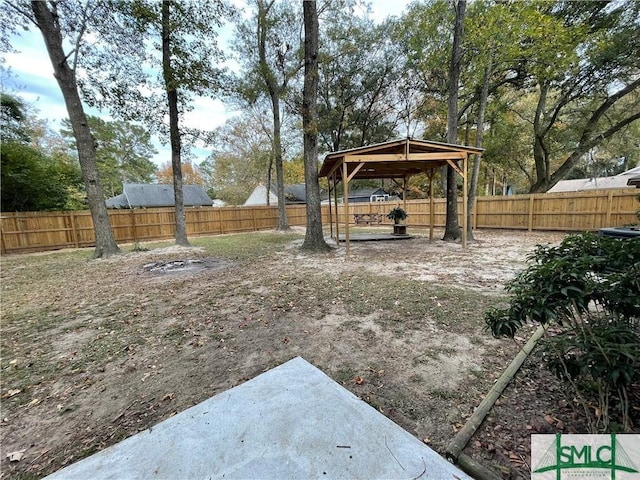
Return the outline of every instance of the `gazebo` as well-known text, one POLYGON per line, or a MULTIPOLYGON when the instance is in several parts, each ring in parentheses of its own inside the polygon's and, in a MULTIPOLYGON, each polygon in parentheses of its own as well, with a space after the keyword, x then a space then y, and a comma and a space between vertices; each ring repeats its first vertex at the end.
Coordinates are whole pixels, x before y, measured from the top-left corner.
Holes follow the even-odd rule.
POLYGON ((344 225, 346 253, 349 254, 350 243, 349 232, 349 182, 354 179, 392 179, 403 182, 403 202, 406 211, 406 184, 411 176, 423 173, 428 175, 430 186, 430 239, 433 238, 434 213, 433 206, 433 179, 438 168, 444 165, 450 165, 463 179, 463 225, 462 246, 466 249, 467 237, 467 171, 468 155, 479 154, 484 150, 480 148, 407 138, 383 143, 330 153, 326 155, 318 176, 328 178, 330 199, 329 208, 330 222, 333 230, 333 218, 331 204, 332 192, 335 209, 335 220, 336 240, 339 241, 339 226, 337 198, 335 194, 338 182, 342 181, 344 193, 344 225))

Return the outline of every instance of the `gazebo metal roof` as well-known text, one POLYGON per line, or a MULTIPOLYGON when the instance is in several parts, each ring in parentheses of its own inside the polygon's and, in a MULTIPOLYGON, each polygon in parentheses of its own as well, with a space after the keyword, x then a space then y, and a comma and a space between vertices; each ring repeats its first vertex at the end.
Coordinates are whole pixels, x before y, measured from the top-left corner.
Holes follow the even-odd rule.
MULTIPOLYGON (((462 244, 466 247, 466 232, 467 160, 469 155, 483 153, 483 149, 474 147, 407 138, 330 153, 326 155, 318 177, 327 177, 330 185, 333 184, 334 198, 337 183, 343 180, 345 213, 344 220, 347 255, 349 251, 349 207, 348 196, 349 182, 353 179, 403 179, 406 187, 406 182, 409 177, 423 173, 428 173, 431 185, 436 169, 444 165, 450 165, 463 179, 463 227, 462 244)), ((339 237, 338 228, 337 202, 336 205, 336 241, 339 237)), ((433 238, 433 216, 432 217, 430 238, 433 238)), ((431 191, 431 211, 433 215, 433 195, 431 191)), ((406 208, 406 191, 405 193, 405 210, 406 208)))

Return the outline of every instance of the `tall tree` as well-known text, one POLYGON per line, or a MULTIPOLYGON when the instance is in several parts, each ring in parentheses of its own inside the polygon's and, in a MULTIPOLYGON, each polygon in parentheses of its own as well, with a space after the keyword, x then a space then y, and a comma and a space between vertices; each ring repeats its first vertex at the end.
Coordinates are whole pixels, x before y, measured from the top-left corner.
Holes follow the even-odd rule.
POLYGON ((301 70, 303 66, 300 53, 300 16, 291 2, 277 2, 273 0, 255 0, 252 5, 255 9, 253 17, 239 24, 235 48, 241 56, 244 69, 244 79, 239 82, 240 95, 251 105, 260 97, 266 95, 270 102, 273 126, 272 131, 273 155, 276 173, 276 180, 278 203, 278 230, 285 230, 289 229, 285 205, 282 136, 282 113, 291 88, 291 83, 301 70))
MULTIPOLYGON (((454 5, 456 15, 454 24, 453 43, 449 68, 448 89, 447 141, 451 144, 457 144, 458 110, 458 94, 461 58, 462 51, 461 46, 466 8, 466 0, 457 0, 454 5)), ((461 232, 458 220, 457 199, 457 174, 451 166, 447 166, 446 213, 446 220, 444 240, 454 240, 461 237, 461 232)))
POLYGON ((640 37, 638 33, 638 19, 640 15, 640 5, 637 1, 607 2, 561 2, 551 5, 540 4, 538 11, 553 29, 547 32, 547 46, 563 41, 564 49, 553 56, 548 48, 538 48, 531 52, 527 68, 538 91, 538 99, 533 119, 535 174, 536 180, 530 192, 543 192, 565 177, 585 154, 640 118, 640 79, 638 75, 640 56, 629 52, 640 52, 640 37), (553 142, 560 134, 564 137, 559 149, 554 149, 553 142), (543 69, 538 62, 544 62, 543 69))
MULTIPOLYGON (((123 2, 116 0, 104 1, 109 7, 108 21, 102 23, 101 35, 110 40, 91 45, 91 52, 86 63, 87 78, 83 83, 83 91, 95 106, 109 109, 115 118, 140 121, 153 132, 157 132, 171 145, 172 161, 177 165, 185 151, 183 143, 185 137, 197 138, 198 130, 184 127, 181 116, 194 107, 192 101, 195 96, 216 96, 221 85, 222 69, 216 64, 223 56, 216 42, 217 30, 231 11, 224 0, 199 1, 195 0, 169 0, 165 2, 150 0, 134 0, 123 2)), ((181 167, 173 169, 176 200, 176 243, 187 244, 182 194, 181 167)))
POLYGON ((304 134, 303 138, 306 193, 306 212, 307 222, 305 238, 302 248, 306 250, 317 251, 328 251, 329 247, 324 240, 322 221, 320 192, 318 176, 318 121, 317 102, 318 80, 318 47, 319 29, 317 8, 315 0, 303 0, 304 28, 305 35, 304 40, 305 62, 302 114, 304 134))
POLYGON ((172 33, 171 10, 176 3, 170 0, 163 0, 161 20, 162 28, 162 68, 167 98, 169 113, 169 122, 171 153, 171 160, 173 175, 176 229, 176 244, 186 246, 190 245, 187 237, 186 224, 186 216, 184 204, 183 184, 181 158, 181 142, 179 126, 178 99, 177 87, 178 88, 171 59, 172 55, 172 33))
POLYGON ((386 141, 394 137, 399 114, 392 104, 392 95, 397 87, 400 71, 394 46, 388 39, 391 27, 390 21, 377 26, 368 14, 362 16, 355 13, 356 2, 340 1, 330 3, 322 13, 321 22, 321 42, 319 60, 319 135, 326 150, 335 151, 386 141))
POLYGON ((41 32, 54 70, 54 74, 63 96, 76 141, 79 160, 94 227, 96 246, 93 254, 94 258, 112 255, 120 252, 113 235, 104 199, 103 190, 99 179, 96 156, 95 141, 91 133, 78 88, 77 67, 83 43, 90 26, 88 22, 107 14, 102 4, 89 2, 83 6, 74 2, 62 3, 55 1, 44 2, 35 0, 30 3, 30 10, 24 3, 6 2, 5 6, 13 10, 18 16, 35 25, 41 32), (71 50, 65 51, 64 45, 72 45, 71 50))

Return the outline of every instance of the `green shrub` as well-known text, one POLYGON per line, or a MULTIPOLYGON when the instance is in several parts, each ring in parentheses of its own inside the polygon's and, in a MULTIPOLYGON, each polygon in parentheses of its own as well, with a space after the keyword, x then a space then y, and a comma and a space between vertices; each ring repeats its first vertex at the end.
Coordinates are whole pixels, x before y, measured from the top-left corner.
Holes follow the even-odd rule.
POLYGON ((507 309, 493 309, 485 313, 485 322, 493 335, 511 337, 528 321, 554 327, 552 333, 548 330, 543 346, 547 366, 560 378, 569 383, 583 403, 592 431, 607 431, 609 426, 609 419, 615 405, 625 428, 630 429, 628 389, 640 379, 640 240, 622 240, 586 233, 568 236, 559 246, 539 246, 529 258, 530 265, 508 284, 506 289, 512 296, 507 309), (599 406, 592 411, 587 405, 595 402, 599 406))

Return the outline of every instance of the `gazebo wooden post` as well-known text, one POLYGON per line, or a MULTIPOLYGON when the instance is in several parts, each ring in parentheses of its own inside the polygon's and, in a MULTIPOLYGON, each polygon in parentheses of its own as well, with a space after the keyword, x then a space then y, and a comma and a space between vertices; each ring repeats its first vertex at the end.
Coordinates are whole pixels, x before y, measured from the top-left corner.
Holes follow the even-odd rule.
POLYGON ((349 187, 349 183, 347 163, 343 161, 342 172, 342 176, 344 196, 344 200, 343 205, 344 205, 345 231, 345 235, 346 257, 349 258, 350 254, 350 247, 349 224, 349 203, 348 199, 349 187))
POLYGON ((403 208, 405 211, 406 213, 407 207, 407 202, 406 198, 407 194, 407 179, 406 175, 403 179, 403 208))
MULTIPOLYGON (((333 232, 334 228, 333 228, 332 205, 332 180, 331 178, 327 178, 328 188, 328 217, 330 225, 330 237, 333 238, 333 232)), ((335 185, 333 186, 334 192, 334 198, 335 196, 335 185)))
POLYGON ((466 249, 467 245, 468 228, 467 209, 468 211, 467 204, 468 193, 467 188, 467 164, 468 154, 465 154, 463 158, 463 171, 462 169, 463 176, 463 224, 462 241, 462 245, 463 249, 466 249))
POLYGON ((429 237, 430 241, 433 241, 435 216, 434 207, 433 183, 435 173, 435 169, 431 168, 429 171, 429 193, 430 215, 430 230, 429 237))
POLYGON ((335 207, 336 229, 336 235, 335 239, 336 241, 336 245, 339 246, 339 213, 338 209, 337 188, 337 176, 335 172, 332 175, 334 187, 334 203, 335 207))

